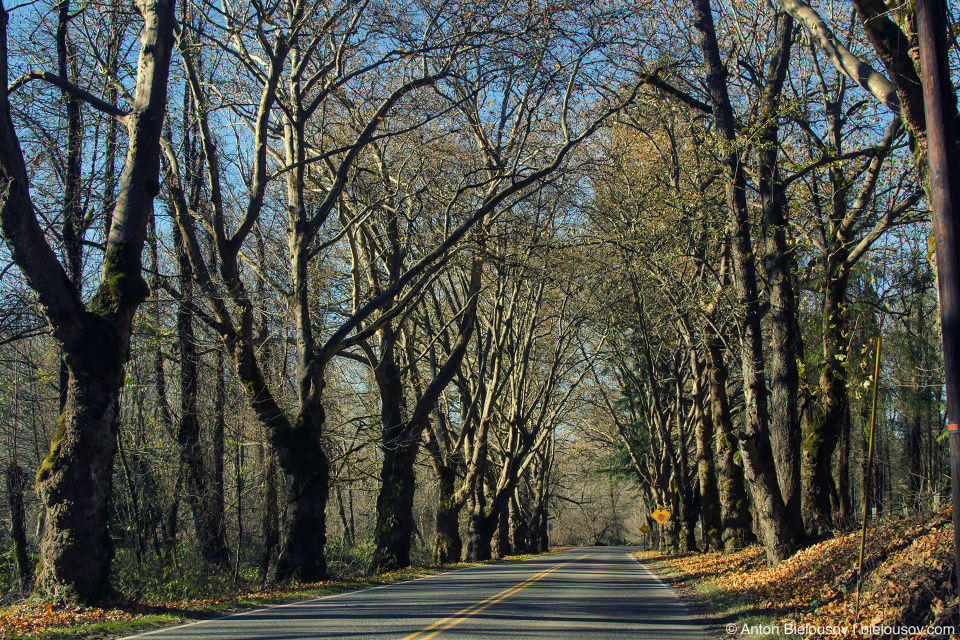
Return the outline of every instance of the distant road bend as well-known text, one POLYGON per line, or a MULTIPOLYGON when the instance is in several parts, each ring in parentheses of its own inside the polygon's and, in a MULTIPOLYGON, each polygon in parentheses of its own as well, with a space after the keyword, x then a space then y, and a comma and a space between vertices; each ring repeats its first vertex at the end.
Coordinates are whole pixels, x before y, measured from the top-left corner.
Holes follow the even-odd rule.
POLYGON ((375 588, 241 613, 223 618, 145 633, 125 640, 295 640, 330 639, 452 640, 462 638, 610 640, 625 638, 684 640, 706 640, 707 636, 671 590, 664 586, 652 573, 629 557, 635 548, 601 547, 574 550, 555 555, 466 569, 375 588))

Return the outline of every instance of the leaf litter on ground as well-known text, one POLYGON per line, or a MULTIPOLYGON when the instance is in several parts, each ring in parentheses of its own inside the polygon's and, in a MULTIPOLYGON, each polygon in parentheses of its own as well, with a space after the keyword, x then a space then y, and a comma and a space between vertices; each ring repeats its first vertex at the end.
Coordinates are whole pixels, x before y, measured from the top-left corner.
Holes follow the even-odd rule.
POLYGON ((727 601, 745 605, 738 615, 741 620, 760 613, 773 616, 772 630, 802 629, 806 632, 788 634, 794 638, 896 638, 915 640, 952 637, 959 638, 957 589, 954 574, 954 546, 951 509, 947 508, 931 516, 907 518, 873 524, 868 530, 859 608, 856 612, 857 570, 861 534, 859 530, 829 539, 802 550, 784 562, 769 567, 761 546, 752 546, 734 553, 689 553, 668 555, 657 552, 640 552, 636 557, 677 574, 673 579, 679 586, 706 583, 725 594, 727 601), (846 628, 846 633, 831 633, 846 628))

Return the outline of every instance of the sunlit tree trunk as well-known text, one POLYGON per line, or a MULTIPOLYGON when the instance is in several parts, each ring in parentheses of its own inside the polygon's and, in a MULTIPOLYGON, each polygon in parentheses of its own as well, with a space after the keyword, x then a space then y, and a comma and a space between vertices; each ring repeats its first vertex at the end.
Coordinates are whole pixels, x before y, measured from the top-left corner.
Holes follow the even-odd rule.
MULTIPOLYGON (((141 274, 141 255, 153 199, 159 191, 159 142, 166 105, 167 77, 172 46, 173 1, 138 2, 144 24, 135 98, 126 122, 129 133, 128 151, 105 253, 100 287, 88 307, 82 303, 78 290, 47 244, 34 212, 24 160, 11 117, 9 96, 0 97, 0 189, 4 194, 0 207, 0 224, 13 257, 38 297, 55 339, 61 346, 67 373, 65 404, 49 450, 38 471, 37 482, 46 513, 37 586, 40 593, 58 597, 73 596, 84 602, 98 602, 110 595, 110 567, 114 547, 107 527, 117 433, 118 405, 134 314, 149 292, 141 274)), ((9 15, 0 5, 0 81, 8 83, 6 31, 9 15)))

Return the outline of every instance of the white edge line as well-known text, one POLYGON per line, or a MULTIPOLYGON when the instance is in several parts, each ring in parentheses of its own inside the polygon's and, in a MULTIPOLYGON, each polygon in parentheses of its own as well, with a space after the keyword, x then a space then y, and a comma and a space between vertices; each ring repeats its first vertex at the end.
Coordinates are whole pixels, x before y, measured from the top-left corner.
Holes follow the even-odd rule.
POLYGON ((627 555, 632 559, 645 571, 650 575, 662 586, 670 592, 688 615, 695 618, 699 627, 706 632, 706 627, 702 622, 703 618, 699 614, 692 612, 688 604, 677 592, 674 588, 666 584, 654 570, 634 556, 632 552, 627 555))

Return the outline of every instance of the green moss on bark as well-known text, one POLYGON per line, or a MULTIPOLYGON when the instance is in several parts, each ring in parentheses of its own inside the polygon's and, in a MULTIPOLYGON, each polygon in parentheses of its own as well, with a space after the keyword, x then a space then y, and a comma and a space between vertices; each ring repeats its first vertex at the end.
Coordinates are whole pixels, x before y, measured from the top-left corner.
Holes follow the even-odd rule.
POLYGON ((104 258, 103 279, 91 305, 91 311, 112 317, 125 307, 134 307, 147 298, 150 292, 148 285, 141 275, 141 248, 133 243, 124 242, 108 247, 104 258))
POLYGON ((66 438, 66 421, 65 414, 62 413, 58 420, 58 426, 51 443, 50 451, 41 463, 36 475, 36 482, 38 485, 49 477, 60 467, 62 459, 62 445, 66 438))

